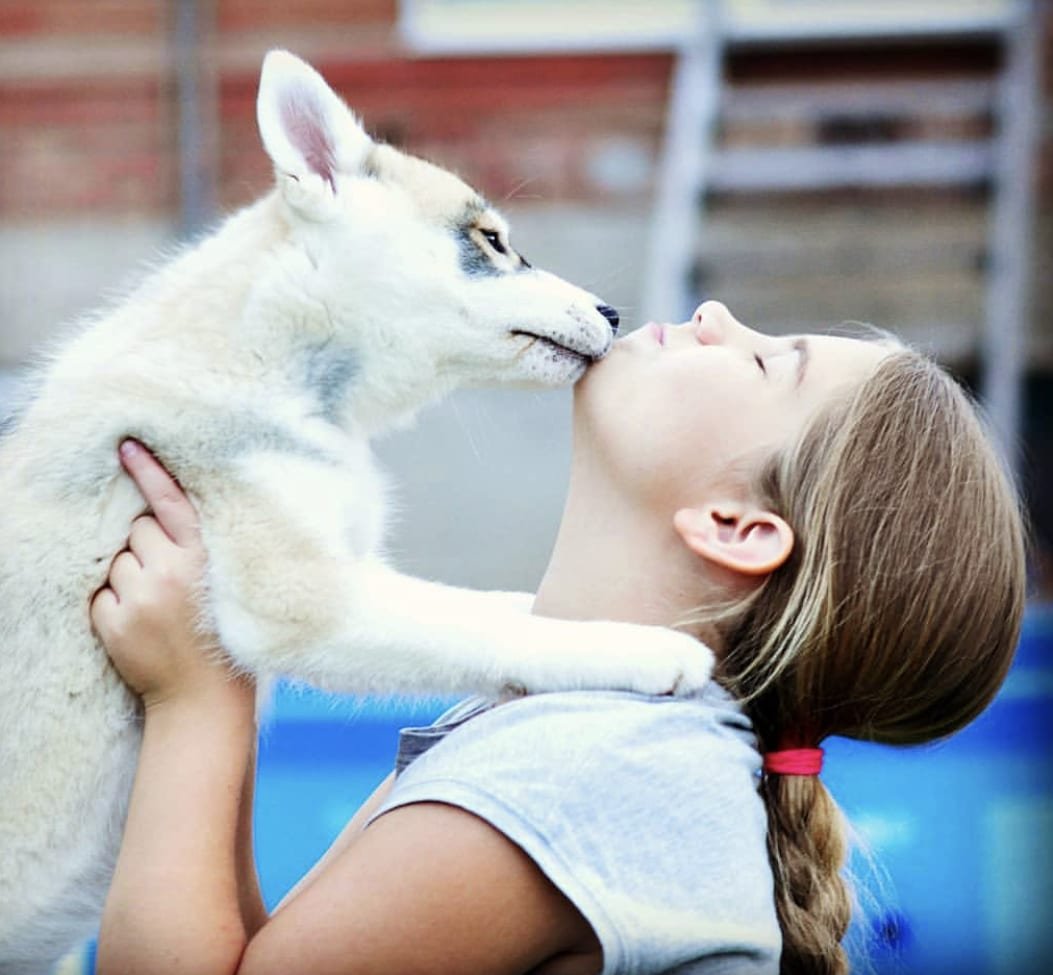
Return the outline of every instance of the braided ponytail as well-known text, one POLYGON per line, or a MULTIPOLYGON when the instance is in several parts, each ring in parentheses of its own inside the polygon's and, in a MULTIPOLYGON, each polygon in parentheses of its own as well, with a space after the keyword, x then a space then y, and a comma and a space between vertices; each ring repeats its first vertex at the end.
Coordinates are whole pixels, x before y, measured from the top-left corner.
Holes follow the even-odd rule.
POLYGON ((780 972, 784 975, 845 975, 848 971, 847 958, 841 943, 851 918, 851 898, 840 872, 844 864, 846 847, 840 811, 818 777, 764 773, 760 789, 768 814, 768 853, 775 877, 776 907, 783 938, 780 972))

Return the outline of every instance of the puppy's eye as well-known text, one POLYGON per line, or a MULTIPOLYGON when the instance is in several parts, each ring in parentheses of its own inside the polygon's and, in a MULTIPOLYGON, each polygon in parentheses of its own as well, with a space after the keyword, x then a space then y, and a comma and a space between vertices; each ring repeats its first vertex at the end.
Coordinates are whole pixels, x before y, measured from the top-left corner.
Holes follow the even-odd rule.
POLYGON ((499 254, 507 254, 507 250, 501 240, 499 235, 496 231, 485 229, 480 229, 480 232, 492 249, 499 254))

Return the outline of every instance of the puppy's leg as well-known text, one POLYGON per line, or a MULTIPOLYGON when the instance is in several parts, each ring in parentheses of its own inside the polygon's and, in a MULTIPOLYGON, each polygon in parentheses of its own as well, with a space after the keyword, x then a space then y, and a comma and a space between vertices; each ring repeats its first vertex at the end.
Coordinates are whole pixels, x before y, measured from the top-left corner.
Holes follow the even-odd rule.
POLYGON ((697 690, 708 680, 712 663, 710 651, 695 639, 668 629, 607 622, 569 622, 515 613, 505 593, 485 593, 451 587, 402 575, 377 562, 331 564, 278 557, 267 568, 274 582, 290 593, 312 589, 309 614, 287 602, 283 619, 244 592, 217 599, 215 607, 223 640, 237 660, 252 669, 287 674, 333 690, 353 692, 497 692, 510 685, 532 691, 580 688, 617 688, 656 694, 697 690))
POLYGON ((334 501, 334 485, 325 486, 326 471, 314 471, 310 478, 298 478, 286 462, 283 479, 246 485, 219 495, 230 500, 227 510, 213 509, 205 525, 210 558, 210 601, 221 640, 237 662, 253 671, 286 674, 335 690, 361 692, 400 692, 497 691, 510 684, 530 690, 609 687, 657 693, 692 691, 709 680, 712 653, 694 638, 665 628, 618 623, 557 621, 522 613, 523 600, 506 593, 483 593, 407 577, 370 557, 354 558, 343 543, 352 530, 338 515, 349 493, 346 483, 334 501))

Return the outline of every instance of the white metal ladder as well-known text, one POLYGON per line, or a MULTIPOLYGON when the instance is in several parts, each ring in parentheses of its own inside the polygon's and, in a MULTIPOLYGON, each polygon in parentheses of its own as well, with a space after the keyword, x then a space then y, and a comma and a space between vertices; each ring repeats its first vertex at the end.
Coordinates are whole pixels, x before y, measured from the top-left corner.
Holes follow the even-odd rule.
MULTIPOLYGON (((696 245, 703 227, 705 194, 712 190, 758 190, 831 189, 841 186, 960 186, 986 181, 991 188, 987 231, 984 326, 979 349, 985 405, 1010 464, 1015 465, 1021 420, 1021 393, 1026 351, 1025 319, 1029 285, 1034 146, 1037 116, 1039 12, 1036 0, 1012 0, 991 14, 948 16, 891 31, 888 22, 818 31, 789 24, 767 30, 735 21, 736 0, 699 0, 697 28, 677 53, 658 176, 643 300, 645 317, 662 321, 684 321, 698 300, 692 285, 696 245), (996 125, 992 139, 939 146, 903 144, 734 150, 718 148, 716 135, 726 94, 723 78, 726 52, 738 44, 788 44, 834 38, 861 40, 888 37, 993 37, 1003 46, 1004 62, 995 90, 988 85, 966 85, 929 96, 989 102, 996 125)), ((888 85, 872 97, 892 99, 919 96, 888 85)), ((857 93, 844 98, 847 108, 857 93)))

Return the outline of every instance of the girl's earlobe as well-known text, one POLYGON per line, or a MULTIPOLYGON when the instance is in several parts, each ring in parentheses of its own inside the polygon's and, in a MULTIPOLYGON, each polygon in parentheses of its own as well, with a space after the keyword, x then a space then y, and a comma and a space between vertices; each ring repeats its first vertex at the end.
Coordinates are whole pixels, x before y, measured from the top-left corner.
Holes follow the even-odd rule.
POLYGON ((678 510, 674 517, 674 527, 684 544, 697 555, 722 568, 747 576, 765 576, 783 565, 791 554, 794 543, 794 531, 783 518, 768 510, 733 501, 678 510))

